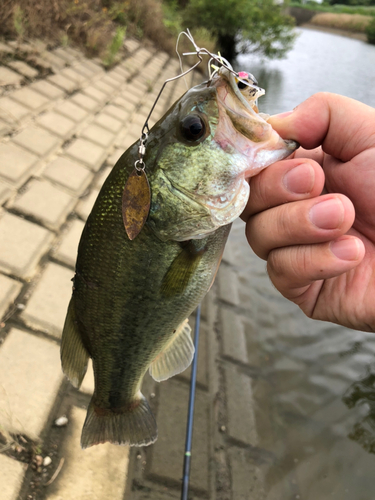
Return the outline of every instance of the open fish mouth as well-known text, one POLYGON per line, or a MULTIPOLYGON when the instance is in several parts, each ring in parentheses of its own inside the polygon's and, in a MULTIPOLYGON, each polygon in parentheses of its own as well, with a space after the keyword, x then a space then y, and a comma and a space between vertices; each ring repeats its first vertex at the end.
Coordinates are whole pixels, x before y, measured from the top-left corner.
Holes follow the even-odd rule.
POLYGON ((256 108, 255 100, 253 104, 254 108, 253 109, 249 103, 249 108, 245 108, 231 94, 222 88, 218 89, 218 102, 222 109, 224 109, 231 121, 233 126, 238 132, 251 141, 257 143, 261 142, 265 133, 263 121, 262 117, 256 118, 256 108), (252 113, 249 112, 251 109, 252 113))
POLYGON ((259 114, 257 103, 258 98, 266 92, 254 83, 255 78, 250 76, 246 73, 240 71, 240 74, 249 85, 248 87, 223 67, 219 73, 219 79, 212 81, 217 90, 217 98, 219 107, 226 112, 236 130, 252 141, 257 143, 267 139, 268 133, 270 128, 265 119, 269 115, 259 114))
POLYGON ((225 68, 221 68, 216 78, 212 80, 212 85, 216 87, 220 118, 214 139, 225 151, 230 147, 247 158, 245 170, 240 173, 248 178, 258 173, 264 168, 275 162, 287 157, 297 149, 298 145, 295 141, 284 140, 275 132, 267 121, 269 116, 258 112, 257 99, 266 92, 254 82, 254 77, 243 72, 239 73, 241 80, 239 80, 225 68), (241 81, 246 76, 249 86, 244 85, 241 81))
MULTIPOLYGON (((232 73, 222 68, 220 74, 222 74, 222 81, 226 81, 228 82, 226 95, 223 100, 219 91, 219 99, 221 102, 229 111, 244 117, 244 118, 253 117, 260 114, 259 113, 257 102, 258 98, 265 94, 265 90, 258 86, 256 79, 250 74, 243 72, 239 72, 240 79, 236 78, 232 73)), ((259 115, 264 118, 268 117, 268 115, 263 114, 259 115)))

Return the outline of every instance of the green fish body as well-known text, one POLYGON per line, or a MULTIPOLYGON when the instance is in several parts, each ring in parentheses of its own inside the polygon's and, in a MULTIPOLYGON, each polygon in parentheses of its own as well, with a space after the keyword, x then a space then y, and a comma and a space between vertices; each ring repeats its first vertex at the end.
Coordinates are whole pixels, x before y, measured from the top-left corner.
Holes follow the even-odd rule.
POLYGON ((134 240, 130 240, 124 228, 122 200, 125 185, 138 158, 138 144, 134 144, 118 161, 103 186, 84 228, 79 245, 72 295, 62 336, 61 356, 63 370, 75 387, 79 387, 85 374, 89 357, 93 360, 95 388, 82 433, 81 444, 83 448, 103 442, 141 446, 153 443, 157 437, 157 426, 147 402, 141 392, 142 380, 148 369, 155 380, 162 381, 186 369, 192 361, 194 350, 187 318, 204 297, 213 282, 233 220, 242 212, 249 195, 249 185, 246 179, 280 158, 288 156, 297 146, 290 141, 283 141, 263 118, 257 114, 249 96, 241 98, 232 74, 222 69, 216 78, 189 90, 150 131, 145 158, 146 172, 151 190, 151 205, 146 224, 134 240))

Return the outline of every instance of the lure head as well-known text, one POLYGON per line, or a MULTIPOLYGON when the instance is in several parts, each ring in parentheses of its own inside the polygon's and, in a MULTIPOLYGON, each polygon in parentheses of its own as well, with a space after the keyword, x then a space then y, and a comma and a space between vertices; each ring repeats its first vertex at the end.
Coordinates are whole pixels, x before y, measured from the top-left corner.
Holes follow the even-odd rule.
POLYGON ((151 207, 147 223, 162 240, 170 239, 179 241, 204 237, 219 227, 230 223, 240 215, 246 205, 249 195, 249 178, 271 164, 290 155, 299 146, 293 141, 284 141, 257 111, 257 98, 265 92, 256 86, 252 76, 241 72, 239 80, 226 68, 221 68, 211 80, 190 89, 151 130, 145 159, 151 190, 151 207))

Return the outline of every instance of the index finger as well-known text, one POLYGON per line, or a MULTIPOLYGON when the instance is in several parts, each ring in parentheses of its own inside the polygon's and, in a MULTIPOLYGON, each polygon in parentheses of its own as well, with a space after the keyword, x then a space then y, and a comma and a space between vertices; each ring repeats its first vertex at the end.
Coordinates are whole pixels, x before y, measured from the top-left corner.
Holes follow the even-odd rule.
POLYGON ((250 196, 241 218, 245 221, 255 214, 276 206, 286 203, 319 196, 321 194, 324 184, 324 174, 319 164, 309 159, 303 157, 293 159, 289 158, 275 163, 250 179, 250 196))
POLYGON ((300 143, 303 148, 310 149, 315 148, 321 145, 325 153, 333 156, 344 162, 349 161, 355 156, 365 150, 375 146, 375 110, 367 105, 346 97, 329 93, 317 93, 299 105, 294 111, 271 117, 268 121, 276 131, 284 138, 293 139, 300 143))

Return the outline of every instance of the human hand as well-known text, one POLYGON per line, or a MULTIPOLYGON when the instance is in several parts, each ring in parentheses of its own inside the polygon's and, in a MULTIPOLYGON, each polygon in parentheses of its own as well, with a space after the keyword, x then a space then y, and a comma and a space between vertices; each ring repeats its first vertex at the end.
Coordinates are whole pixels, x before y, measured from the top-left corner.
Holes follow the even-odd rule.
POLYGON ((287 298, 294 302, 311 318, 329 321, 356 329, 375 332, 375 110, 354 100, 334 94, 322 93, 313 96, 301 104, 291 113, 271 117, 270 123, 283 138, 294 139, 303 146, 290 158, 276 163, 250 180, 250 198, 242 217, 246 222, 246 234, 250 245, 258 256, 266 260, 269 276, 276 288, 287 298))

